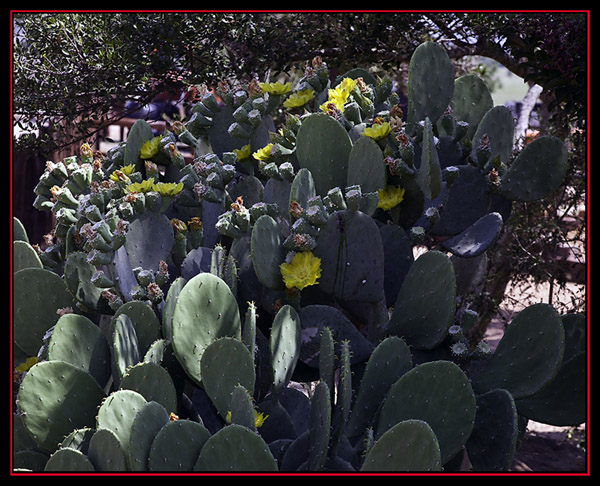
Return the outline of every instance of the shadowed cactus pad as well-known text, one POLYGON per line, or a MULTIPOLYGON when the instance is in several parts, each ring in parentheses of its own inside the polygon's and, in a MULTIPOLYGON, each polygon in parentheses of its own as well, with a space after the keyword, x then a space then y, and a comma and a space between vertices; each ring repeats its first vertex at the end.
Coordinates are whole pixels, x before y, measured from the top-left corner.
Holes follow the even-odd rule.
POLYGON ((408 344, 420 349, 431 349, 441 343, 446 336, 454 315, 456 285, 453 266, 449 258, 444 254, 438 251, 428 251, 420 256, 411 266, 398 295, 392 315, 389 322, 388 333, 405 338, 408 344))
POLYGON ((192 471, 200 453, 211 435, 202 424, 188 420, 168 421, 156 435, 151 447, 148 458, 148 470, 152 472, 177 472, 192 471))
POLYGON ((369 451, 362 466, 361 471, 365 472, 374 471, 401 472, 428 472, 441 471, 440 448, 436 437, 432 429, 426 422, 419 420, 406 420, 395 425, 385 432, 369 451))
POLYGON ((272 472, 277 471, 277 465, 265 441, 257 434, 244 426, 232 424, 222 429, 207 440, 202 449, 194 468, 195 471, 247 472, 272 472))
POLYGON ((391 388, 382 407, 376 432, 376 437, 380 437, 395 424, 410 419, 423 420, 431 426, 439 442, 442 465, 455 456, 466 442, 472 432, 476 411, 476 402, 472 387, 466 375, 456 364, 448 361, 432 361, 418 366, 403 375, 391 388))
POLYGON ((564 330, 558 313, 548 304, 534 304, 521 311, 513 320, 507 328, 494 353, 486 360, 477 365, 472 371, 471 378, 476 392, 483 393, 498 388, 506 389, 517 399, 528 397, 537 392, 554 378, 562 362, 564 350, 564 330))

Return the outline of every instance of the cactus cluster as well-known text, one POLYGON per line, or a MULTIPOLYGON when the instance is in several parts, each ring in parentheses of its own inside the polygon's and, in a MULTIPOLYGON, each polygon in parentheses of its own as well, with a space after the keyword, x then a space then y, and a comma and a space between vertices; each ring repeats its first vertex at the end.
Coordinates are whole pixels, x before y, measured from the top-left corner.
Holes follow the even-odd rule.
POLYGON ((357 68, 332 81, 325 63, 316 58, 293 89, 291 83, 253 83, 235 88, 220 84, 213 92, 204 89, 188 120, 157 136, 143 119, 136 122, 126 139, 103 156, 83 145, 81 154, 48 166, 36 188, 35 208, 52 211, 57 221, 44 252, 36 251, 19 221, 14 219, 13 240, 15 402, 13 468, 20 471, 458 471, 466 453, 474 471, 507 470, 528 419, 559 425, 575 425, 585 421, 585 329, 582 315, 560 315, 547 304, 532 304, 515 317, 495 351, 469 333, 477 318, 457 284, 459 263, 479 259, 497 238, 513 201, 544 198, 561 183, 566 167, 566 151, 558 138, 540 137, 518 154, 512 154, 513 120, 505 107, 494 107, 484 82, 470 74, 457 79, 444 48, 428 41, 417 48, 411 61, 407 113, 402 113, 390 82, 357 68), (182 156, 181 144, 191 147, 193 161, 182 156), (418 244, 428 250, 415 259, 413 249, 418 244))

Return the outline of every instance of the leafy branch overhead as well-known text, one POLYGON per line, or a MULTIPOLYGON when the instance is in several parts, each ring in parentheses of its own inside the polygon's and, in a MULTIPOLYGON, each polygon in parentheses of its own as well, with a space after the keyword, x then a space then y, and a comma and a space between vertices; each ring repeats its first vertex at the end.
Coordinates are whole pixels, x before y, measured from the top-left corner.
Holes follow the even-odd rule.
POLYGON ((335 60, 340 74, 358 65, 372 66, 390 74, 409 61, 413 51, 426 38, 444 45, 451 59, 460 59, 468 55, 480 55, 492 58, 527 80, 541 85, 557 106, 581 119, 585 115, 586 23, 585 14, 544 13, 536 14, 413 13, 398 13, 112 13, 14 13, 13 70, 14 124, 27 135, 18 140, 19 146, 41 149, 49 153, 63 146, 88 141, 104 127, 128 114, 123 109, 129 100, 143 106, 159 96, 177 100, 188 85, 202 83, 215 86, 220 80, 236 79, 247 82, 253 77, 268 72, 277 73, 299 68, 316 56, 335 60), (74 133, 65 134, 65 125, 74 133))

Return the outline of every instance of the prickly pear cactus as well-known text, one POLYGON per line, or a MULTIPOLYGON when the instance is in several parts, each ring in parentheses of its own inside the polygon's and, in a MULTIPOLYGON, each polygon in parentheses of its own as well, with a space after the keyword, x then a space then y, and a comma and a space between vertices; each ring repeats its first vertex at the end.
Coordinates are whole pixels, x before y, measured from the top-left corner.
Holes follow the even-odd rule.
POLYGON ((19 220, 13 219, 13 327, 15 468, 39 471, 245 472, 304 471, 451 471, 467 453, 474 470, 505 471, 515 455, 521 422, 528 419, 573 426, 585 421, 585 321, 581 315, 560 316, 545 303, 528 307, 512 321, 495 352, 469 333, 478 317, 465 301, 458 305, 457 265, 479 268, 501 232, 514 202, 548 197, 560 186, 567 168, 567 151, 561 141, 550 136, 539 137, 518 154, 513 152, 513 120, 507 108, 495 106, 484 82, 472 73, 455 79, 452 64, 442 46, 427 41, 417 48, 409 65, 408 110, 403 114, 389 78, 378 79, 359 67, 333 79, 324 60, 316 57, 296 85, 282 81, 198 88, 200 96, 186 118, 157 135, 143 119, 133 125, 126 140, 102 155, 84 144, 79 154, 48 165, 35 189, 37 210, 51 211, 56 222, 43 252, 36 249, 19 220))

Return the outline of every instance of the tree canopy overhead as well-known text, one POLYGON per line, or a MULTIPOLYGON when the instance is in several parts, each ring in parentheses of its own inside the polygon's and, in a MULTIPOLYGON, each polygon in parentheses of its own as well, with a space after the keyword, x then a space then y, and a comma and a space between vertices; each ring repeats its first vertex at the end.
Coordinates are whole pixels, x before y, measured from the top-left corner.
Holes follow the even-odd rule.
POLYGON ((18 146, 52 151, 69 142, 80 142, 127 113, 114 110, 133 100, 143 105, 160 94, 171 93, 176 97, 190 84, 200 83, 213 84, 223 79, 246 80, 305 66, 316 54, 341 71, 360 66, 392 71, 408 61, 416 46, 428 39, 442 43, 452 58, 459 59, 467 55, 482 55, 496 60, 528 81, 540 84, 553 99, 555 108, 559 106, 581 120, 585 120, 588 18, 585 12, 561 13, 424 13, 408 11, 379 13, 359 12, 338 13, 320 12, 283 13, 200 12, 110 13, 47 13, 13 12, 13 122, 27 135, 18 139, 18 146), (69 141, 63 140, 59 128, 70 126, 69 141))

